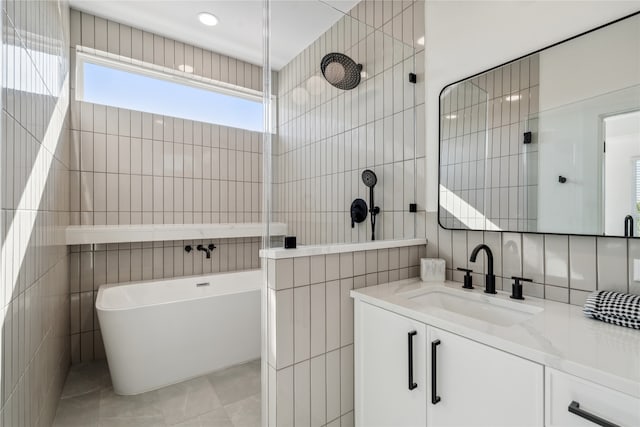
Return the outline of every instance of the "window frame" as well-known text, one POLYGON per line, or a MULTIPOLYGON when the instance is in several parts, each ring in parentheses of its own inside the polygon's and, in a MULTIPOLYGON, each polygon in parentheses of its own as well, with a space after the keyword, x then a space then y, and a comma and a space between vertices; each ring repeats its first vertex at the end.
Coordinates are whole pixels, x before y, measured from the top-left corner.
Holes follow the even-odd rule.
MULTIPOLYGON (((75 58, 75 100, 84 102, 84 76, 84 64, 90 64, 110 68, 116 70, 183 85, 220 94, 260 103, 264 110, 263 92, 237 85, 161 66, 92 49, 81 46, 77 46, 75 58)), ((275 123, 273 119, 269 130, 263 128, 262 132, 267 131, 272 133, 275 128, 275 123)), ((270 103, 274 104, 276 97, 272 94, 270 103)))

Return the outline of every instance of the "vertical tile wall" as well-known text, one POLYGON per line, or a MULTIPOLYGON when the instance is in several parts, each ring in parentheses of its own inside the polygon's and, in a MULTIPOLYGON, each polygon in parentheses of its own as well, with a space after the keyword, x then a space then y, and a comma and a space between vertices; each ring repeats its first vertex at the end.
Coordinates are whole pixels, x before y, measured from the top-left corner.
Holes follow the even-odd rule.
POLYGON ((104 348, 95 306, 98 290, 101 284, 158 279, 260 268, 258 255, 261 243, 260 238, 243 238, 199 241, 138 242, 117 244, 72 246, 69 258, 71 358, 72 363, 82 362, 105 358, 104 348), (191 245, 195 248, 200 243, 208 244, 212 242, 217 246, 208 260, 203 253, 194 250, 187 254, 184 249, 185 245, 191 245))
POLYGON ((48 426, 52 423, 60 393, 69 366, 68 323, 68 252, 59 230, 68 224, 68 159, 69 55, 69 9, 65 1, 2 1, 2 114, 0 148, 0 188, 2 244, 0 267, 2 287, 0 294, 2 327, 1 332, 0 424, 7 426, 48 426))
POLYGON ((533 283, 524 283, 524 294, 570 304, 583 305, 588 293, 597 290, 611 290, 640 294, 640 282, 633 280, 633 261, 640 258, 640 240, 608 237, 533 234, 509 232, 455 231, 443 229, 437 224, 437 212, 428 212, 427 217, 427 256, 445 258, 447 266, 447 279, 463 282, 463 275, 455 268, 460 267, 472 269, 475 284, 484 285, 484 278, 486 257, 483 253, 476 263, 469 262, 470 253, 477 244, 485 243, 492 249, 494 257, 494 270, 497 277, 496 287, 511 292, 512 276, 521 276, 532 279, 533 283))
MULTIPOLYGON (((78 101, 71 86, 70 199, 71 223, 81 225, 124 224, 171 224, 261 222, 262 140, 261 133, 78 101)), ((100 284, 174 277, 205 273, 258 268, 259 239, 224 239, 215 242, 218 247, 208 261, 198 252, 184 253, 184 245, 201 243, 177 241, 73 247, 70 257, 71 362, 104 358, 104 350, 94 304, 100 284)), ((71 10, 71 57, 74 62, 77 47, 93 49, 124 61, 158 67, 174 73, 183 64, 192 65, 194 78, 205 77, 257 90, 262 88, 261 67, 78 11, 71 10)))
MULTIPOLYGON (((262 169, 260 133, 77 101, 72 84, 71 119, 71 224, 130 224, 260 222, 262 169)), ((122 61, 137 61, 175 71, 180 64, 192 65, 194 78, 200 76, 259 90, 261 86, 260 67, 87 14, 71 10, 71 58, 75 59, 76 45, 119 56, 122 61)))
POLYGON ((268 260, 268 382, 267 405, 269 426, 354 426, 353 301, 350 296, 350 290, 407 278, 419 276, 419 259, 425 255, 425 245, 302 257, 268 260))
POLYGON ((359 197, 369 201, 368 188, 362 183, 361 174, 364 169, 372 169, 377 174, 376 203, 382 209, 376 225, 378 238, 385 239, 412 237, 424 234, 424 120, 415 120, 424 116, 424 3, 420 1, 370 1, 364 0, 282 69, 278 77, 278 139, 274 151, 274 216, 277 221, 286 223, 302 244, 313 244, 366 241, 370 239, 369 220, 351 229, 350 202, 359 197), (331 51, 344 53, 363 65, 365 76, 358 87, 349 91, 338 90, 325 81, 320 71, 320 62, 323 56, 331 51), (418 85, 408 83, 409 72, 418 74, 418 85), (418 203, 418 213, 409 213, 409 203, 418 203))
POLYGON ((504 229, 519 231, 535 231, 537 227, 537 177, 538 165, 537 120, 539 92, 539 55, 534 55, 488 72, 448 89, 441 97, 441 115, 440 200, 445 207, 440 217, 441 223, 449 228, 504 229), (531 144, 523 144, 523 133, 532 130, 534 138, 531 144))

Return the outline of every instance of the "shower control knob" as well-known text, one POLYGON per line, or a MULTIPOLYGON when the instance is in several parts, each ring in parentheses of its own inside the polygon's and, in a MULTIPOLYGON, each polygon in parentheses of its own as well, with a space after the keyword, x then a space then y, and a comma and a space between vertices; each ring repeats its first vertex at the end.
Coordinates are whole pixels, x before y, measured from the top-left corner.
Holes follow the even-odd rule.
POLYGON ((354 228, 356 223, 360 223, 366 220, 367 214, 367 207, 366 202, 362 199, 358 198, 353 201, 351 207, 351 227, 354 228))

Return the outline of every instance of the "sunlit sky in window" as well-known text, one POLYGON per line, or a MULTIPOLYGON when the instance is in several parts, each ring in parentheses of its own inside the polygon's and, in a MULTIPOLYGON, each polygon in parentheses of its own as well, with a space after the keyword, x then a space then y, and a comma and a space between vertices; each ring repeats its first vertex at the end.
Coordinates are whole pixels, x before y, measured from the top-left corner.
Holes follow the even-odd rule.
POLYGON ((255 131, 263 131, 263 113, 262 103, 152 77, 85 62, 83 70, 84 74, 83 101, 139 111, 244 129, 255 131))

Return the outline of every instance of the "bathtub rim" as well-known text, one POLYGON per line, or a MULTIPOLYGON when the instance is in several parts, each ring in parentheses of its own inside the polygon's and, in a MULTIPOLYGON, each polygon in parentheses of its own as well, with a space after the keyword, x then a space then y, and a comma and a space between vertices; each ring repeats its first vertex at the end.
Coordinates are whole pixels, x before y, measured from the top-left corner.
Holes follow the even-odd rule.
MULTIPOLYGON (((100 305, 103 293, 109 289, 127 286, 148 286, 155 283, 176 280, 189 279, 201 277, 205 277, 243 273, 262 271, 261 268, 254 269, 226 272, 222 272, 182 276, 170 278, 145 280, 141 281, 133 281, 118 283, 108 283, 99 286, 94 308, 98 311, 110 312, 128 311, 153 307, 158 307, 170 304, 181 302, 197 301, 218 296, 223 296, 241 294, 251 292, 261 291, 262 285, 255 289, 247 289, 239 291, 221 293, 214 295, 208 295, 200 296, 183 300, 173 301, 167 301, 158 303, 144 304, 138 305, 134 307, 129 307, 107 308, 100 305)), ((261 282, 264 276, 260 276, 261 282)))

